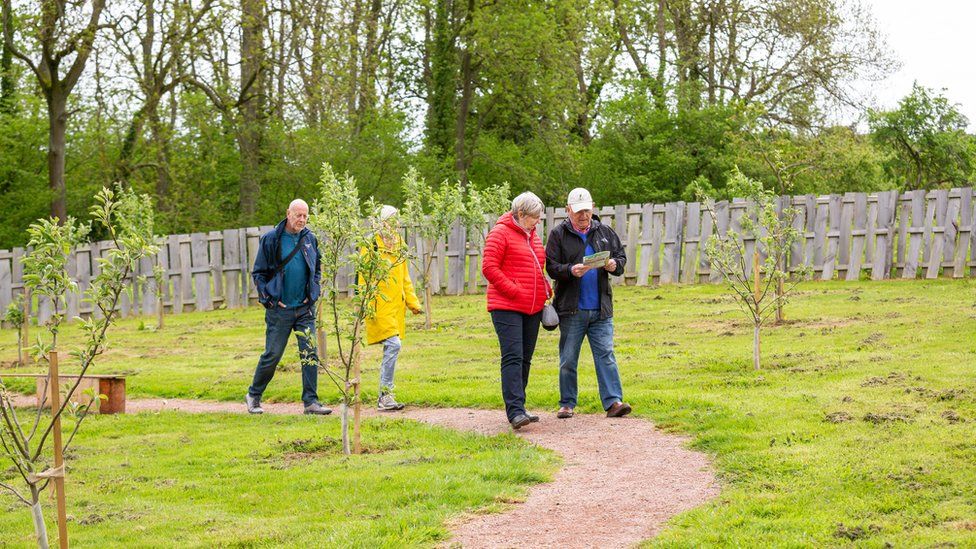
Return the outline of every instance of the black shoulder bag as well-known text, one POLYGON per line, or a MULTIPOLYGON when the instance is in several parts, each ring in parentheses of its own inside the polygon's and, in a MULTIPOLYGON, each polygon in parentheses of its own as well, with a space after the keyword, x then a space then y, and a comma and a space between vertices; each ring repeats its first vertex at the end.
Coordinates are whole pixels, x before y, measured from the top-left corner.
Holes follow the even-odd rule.
MULTIPOLYGON (((285 267, 291 260, 300 250, 304 237, 304 232, 299 237, 298 241, 293 249, 285 259, 276 267, 275 271, 275 275, 281 272, 285 267)), ((279 251, 280 249, 280 239, 279 241, 279 251)))

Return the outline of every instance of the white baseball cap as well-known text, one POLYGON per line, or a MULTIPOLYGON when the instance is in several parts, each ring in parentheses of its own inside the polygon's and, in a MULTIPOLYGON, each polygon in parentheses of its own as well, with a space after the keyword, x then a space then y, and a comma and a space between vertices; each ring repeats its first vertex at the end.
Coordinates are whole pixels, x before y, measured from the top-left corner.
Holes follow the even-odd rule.
POLYGON ((390 205, 383 205, 380 211, 380 217, 381 221, 385 221, 394 216, 398 214, 398 209, 390 205))
POLYGON ((591 195, 585 188, 575 188, 569 193, 567 203, 568 206, 572 212, 577 213, 582 210, 592 210, 594 205, 591 195))

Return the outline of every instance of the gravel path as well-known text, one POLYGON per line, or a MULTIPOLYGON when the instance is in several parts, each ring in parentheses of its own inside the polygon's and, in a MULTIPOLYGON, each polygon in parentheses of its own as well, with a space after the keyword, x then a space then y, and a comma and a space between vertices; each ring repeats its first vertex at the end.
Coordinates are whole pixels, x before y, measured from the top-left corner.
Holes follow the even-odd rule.
MULTIPOLYGON (((636 418, 609 419, 599 415, 580 415, 563 421, 546 412, 539 423, 525 427, 516 434, 533 443, 556 451, 564 459, 564 466, 556 473, 552 482, 531 487, 525 501, 502 513, 465 515, 452 523, 453 537, 447 545, 467 547, 598 547, 629 546, 654 536, 670 517, 706 502, 718 494, 719 486, 706 455, 686 449, 686 438, 661 432, 649 421, 636 418)), ((407 407, 404 411, 382 414, 391 417, 403 417, 460 430, 467 430, 489 435, 506 432, 509 428, 501 411, 486 410, 407 407)), ((243 403, 165 399, 139 399, 126 402, 127 412, 174 410, 194 413, 215 412, 244 413, 243 403)), ((263 403, 267 414, 299 414, 302 410, 299 403, 263 403)), ((363 406, 364 418, 379 415, 373 407, 363 406)))

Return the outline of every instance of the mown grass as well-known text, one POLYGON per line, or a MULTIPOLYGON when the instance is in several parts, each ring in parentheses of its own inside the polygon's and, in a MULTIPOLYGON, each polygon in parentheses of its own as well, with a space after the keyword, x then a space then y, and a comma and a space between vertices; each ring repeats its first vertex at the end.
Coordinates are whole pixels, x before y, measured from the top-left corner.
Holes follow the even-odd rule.
MULTIPOLYGON (((716 546, 816 546, 852 543, 868 546, 926 546, 944 543, 976 547, 976 284, 971 280, 805 283, 787 310, 787 324, 765 329, 763 371, 751 369, 751 325, 719 286, 616 288, 616 350, 627 400, 634 405, 636 414, 656 421, 662 428, 692 435, 692 446, 713 456, 724 487, 719 499, 676 518, 652 544, 680 547, 716 546)), ((136 373, 129 381, 129 395, 241 400, 264 342, 260 309, 172 316, 163 331, 138 330, 140 320, 124 321, 98 370, 136 373)), ((411 318, 397 376, 397 397, 413 405, 496 407, 502 422, 496 342, 481 295, 436 299, 434 331, 420 331, 420 318, 411 318)), ((558 332, 542 332, 528 390, 530 409, 554 412, 558 398, 558 332)), ((267 394, 267 399, 297 401, 300 393, 297 353, 292 349, 267 394)), ((598 412, 599 404, 589 351, 583 346, 580 411, 598 412)), ((370 346, 364 356, 367 398, 374 398, 380 349, 370 346)), ((1 332, 3 356, 14 357, 12 332, 1 332)), ((322 378, 322 397, 334 402, 337 394, 322 378)))
MULTIPOLYGON (((364 455, 343 457, 338 422, 335 418, 210 414, 195 415, 169 412, 95 417, 86 424, 69 456, 68 491, 69 537, 74 547, 393 547, 432 545, 448 536, 446 521, 464 511, 495 508, 523 497, 527 485, 547 480, 555 462, 552 454, 532 446, 511 435, 488 437, 454 432, 403 420, 371 420, 364 423, 364 455)), ((0 500, 0 546, 31 547, 33 531, 27 508, 4 496, 0 500)), ((52 519, 54 506, 45 501, 52 539, 57 531, 52 519)))

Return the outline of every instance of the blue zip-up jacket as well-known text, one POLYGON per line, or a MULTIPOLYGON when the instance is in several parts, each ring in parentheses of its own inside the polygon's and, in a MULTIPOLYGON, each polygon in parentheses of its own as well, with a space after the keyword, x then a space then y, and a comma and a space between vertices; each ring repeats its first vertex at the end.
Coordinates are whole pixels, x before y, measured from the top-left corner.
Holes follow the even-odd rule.
MULTIPOLYGON (((281 236, 285 231, 286 220, 282 220, 273 230, 261 236, 257 255, 252 273, 252 277, 258 292, 258 300, 267 308, 272 308, 281 300, 284 274, 282 270, 277 269, 284 259, 281 254, 281 236)), ((314 303, 319 298, 321 290, 320 283, 321 274, 320 255, 317 239, 314 234, 306 226, 299 234, 302 247, 300 252, 304 259, 309 271, 308 281, 306 287, 306 294, 309 304, 314 303)))

